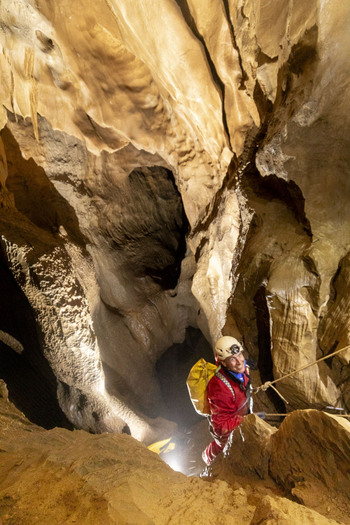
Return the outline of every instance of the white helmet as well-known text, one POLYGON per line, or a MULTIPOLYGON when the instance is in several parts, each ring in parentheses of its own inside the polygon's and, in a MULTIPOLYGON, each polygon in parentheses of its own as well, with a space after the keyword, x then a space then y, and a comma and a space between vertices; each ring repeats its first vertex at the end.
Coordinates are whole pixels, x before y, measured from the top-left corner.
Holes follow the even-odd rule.
POLYGON ((229 336, 224 336, 219 339, 216 343, 215 348, 215 354, 218 360, 223 361, 228 357, 243 352, 243 348, 239 341, 233 337, 229 336))

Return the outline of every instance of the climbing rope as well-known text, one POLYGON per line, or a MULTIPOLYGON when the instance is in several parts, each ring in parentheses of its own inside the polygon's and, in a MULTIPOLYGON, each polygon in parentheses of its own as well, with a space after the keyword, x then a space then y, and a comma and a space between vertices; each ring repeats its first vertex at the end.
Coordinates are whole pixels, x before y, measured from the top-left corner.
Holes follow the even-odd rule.
MULTIPOLYGON (((269 387, 273 388, 276 392, 286 404, 290 404, 282 395, 273 384, 293 375, 311 366, 336 355, 350 348, 350 345, 347 346, 336 351, 330 354, 301 367, 296 370, 285 375, 272 381, 268 381, 254 389, 253 394, 257 393, 260 391, 266 391, 269 387)), ((266 414, 265 417, 268 418, 272 416, 284 417, 289 414, 266 414)), ((340 417, 350 418, 350 414, 335 414, 340 417)))
POLYGON ((272 387, 284 401, 288 403, 273 385, 278 382, 299 372, 311 366, 336 355, 350 348, 350 345, 347 346, 319 359, 305 365, 283 376, 272 381, 268 381, 254 389, 254 393, 258 393, 260 391, 266 391, 268 387, 272 387))

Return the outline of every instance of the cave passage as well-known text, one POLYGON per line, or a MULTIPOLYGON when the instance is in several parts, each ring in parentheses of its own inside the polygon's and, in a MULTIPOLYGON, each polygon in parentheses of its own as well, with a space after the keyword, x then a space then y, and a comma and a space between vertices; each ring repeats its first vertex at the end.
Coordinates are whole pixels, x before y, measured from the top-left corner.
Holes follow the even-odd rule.
POLYGON ((192 366, 201 358, 214 363, 214 358, 212 348, 203 335, 201 331, 192 327, 188 327, 186 331, 186 336, 183 343, 172 345, 158 360, 156 366, 156 370, 166 411, 162 416, 176 422, 180 428, 186 428, 204 419, 195 410, 190 399, 186 383, 186 380, 192 366))
MULTIPOLYGON (((159 166, 140 167, 132 171, 123 185, 114 193, 112 206, 115 211, 107 219, 107 226, 101 222, 101 227, 110 239, 113 247, 124 260, 124 266, 133 273, 136 278, 149 276, 164 289, 172 289, 176 287, 181 270, 181 265, 186 249, 186 234, 188 230, 188 221, 184 211, 181 196, 175 184, 173 173, 169 170, 159 166)), ((106 222, 106 216, 102 219, 106 222)))

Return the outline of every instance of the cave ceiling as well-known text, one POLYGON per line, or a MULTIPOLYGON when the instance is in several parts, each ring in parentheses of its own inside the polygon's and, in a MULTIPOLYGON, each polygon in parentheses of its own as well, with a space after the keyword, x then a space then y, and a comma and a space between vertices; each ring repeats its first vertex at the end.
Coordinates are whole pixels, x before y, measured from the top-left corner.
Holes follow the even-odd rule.
MULTIPOLYGON (((276 378, 350 344, 349 292, 350 288, 350 176, 350 118, 349 5, 341 0, 298 2, 291 0, 138 0, 98 0, 91 2, 56 0, 3 0, 0 5, 0 130, 0 216, 2 289, 1 300, 0 351, 19 354, 43 375, 51 375, 48 385, 69 423, 92 432, 126 432, 148 443, 173 426, 160 407, 161 391, 155 372, 157 361, 171 346, 183 344, 191 328, 201 332, 209 345, 224 333, 242 338, 248 353, 260 365, 254 381, 276 378)), ((350 349, 279 384, 291 408, 350 407, 350 349)))

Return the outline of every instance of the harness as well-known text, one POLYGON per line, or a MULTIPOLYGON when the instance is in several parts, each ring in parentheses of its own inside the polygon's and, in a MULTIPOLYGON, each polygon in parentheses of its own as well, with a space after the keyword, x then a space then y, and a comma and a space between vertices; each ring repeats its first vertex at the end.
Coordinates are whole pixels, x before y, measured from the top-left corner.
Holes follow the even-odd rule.
MULTIPOLYGON (((252 394, 252 389, 249 376, 248 377, 248 381, 246 385, 245 385, 240 381, 232 376, 233 380, 239 384, 241 390, 246 392, 246 400, 235 412, 235 414, 239 412, 247 403, 250 403, 250 407, 249 411, 252 412, 253 410, 252 403, 252 399, 251 392, 252 394)), ((233 396, 234 401, 236 400, 236 396, 234 391, 229 381, 225 376, 219 369, 215 374, 229 389, 233 396)), ((244 375, 248 376, 247 374, 244 370, 244 375)))
POLYGON ((235 402, 236 397, 235 393, 230 383, 226 377, 219 371, 217 371, 215 375, 228 387, 231 392, 233 396, 235 402))

